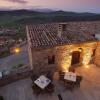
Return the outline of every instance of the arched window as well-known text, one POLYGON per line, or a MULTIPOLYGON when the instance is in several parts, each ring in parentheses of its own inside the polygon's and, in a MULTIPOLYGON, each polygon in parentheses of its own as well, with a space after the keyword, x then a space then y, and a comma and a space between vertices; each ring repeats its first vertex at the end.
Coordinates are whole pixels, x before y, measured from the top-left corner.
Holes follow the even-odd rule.
POLYGON ((55 55, 51 55, 53 56, 48 56, 48 64, 54 64, 55 62, 55 55))

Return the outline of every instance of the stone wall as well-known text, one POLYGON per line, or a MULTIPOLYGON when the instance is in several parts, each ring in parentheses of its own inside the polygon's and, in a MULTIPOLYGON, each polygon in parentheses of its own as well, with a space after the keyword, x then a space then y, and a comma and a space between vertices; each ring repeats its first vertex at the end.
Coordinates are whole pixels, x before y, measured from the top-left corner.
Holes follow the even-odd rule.
POLYGON ((48 61, 48 56, 51 55, 55 54, 55 48, 49 48, 45 49, 33 49, 32 52, 32 56, 31 54, 32 58, 33 62, 32 61, 33 65, 33 67, 32 65, 34 73, 41 74, 41 73, 45 73, 49 71, 53 71, 56 70, 57 66, 56 68, 56 63, 54 64, 50 64, 49 66, 48 61))
POLYGON ((45 73, 49 71, 59 71, 57 70, 67 71, 70 66, 71 66, 72 52, 74 51, 78 51, 80 47, 81 48, 82 48, 81 56, 80 60, 80 64, 82 64, 86 65, 90 62, 93 49, 96 47, 96 43, 95 42, 93 43, 86 43, 82 44, 70 45, 58 46, 50 48, 45 49, 41 48, 43 49, 33 49, 32 52, 33 58, 32 56, 33 62, 32 61, 33 65, 33 67, 32 65, 34 73, 38 73, 38 74, 43 72, 45 73), (48 64, 48 56, 51 55, 55 55, 55 64, 48 64))
POLYGON ((94 48, 96 48, 96 43, 95 42, 93 43, 89 43, 79 44, 73 45, 69 45, 58 47, 57 48, 57 52, 56 50, 57 54, 56 52, 57 60, 56 58, 58 68, 63 71, 67 71, 68 69, 71 65, 72 56, 72 52, 77 51, 79 51, 79 48, 83 49, 82 50, 80 54, 81 54, 80 57, 80 65, 86 65, 90 63, 91 59, 91 57, 93 53, 94 48))
MULTIPOLYGON (((80 63, 86 65, 90 62, 92 53, 93 53, 93 51, 96 47, 96 43, 88 43, 84 44, 72 45, 69 46, 69 45, 53 47, 44 49, 43 48, 37 49, 32 48, 31 45, 29 36, 28 35, 30 34, 27 34, 28 40, 29 51, 29 55, 30 63, 31 67, 35 73, 47 72, 47 70, 63 70, 65 71, 71 64, 72 54, 73 51, 77 51, 79 49, 77 48, 82 48, 83 52, 82 50, 81 56, 80 63), (48 64, 48 57, 49 55, 53 55, 54 54, 55 56, 55 64, 49 65, 48 64)), ((100 32, 100 21, 93 21, 89 22, 66 22, 67 26, 67 30, 84 33, 85 34, 92 34, 92 35, 100 32)), ((98 54, 96 54, 96 58, 95 63, 99 65, 100 65, 99 62, 99 48, 98 46, 98 51, 97 49, 98 54)), ((27 31, 27 28, 26 29, 27 31)))
POLYGON ((17 70, 19 69, 9 72, 11 73, 7 75, 3 75, 2 79, 1 77, 0 80, 0 87, 4 86, 16 81, 27 78, 32 76, 33 71, 31 70, 30 69, 28 65, 26 68, 22 68, 21 70, 17 70))
POLYGON ((98 42, 96 51, 95 56, 95 64, 100 67, 100 42, 98 42))

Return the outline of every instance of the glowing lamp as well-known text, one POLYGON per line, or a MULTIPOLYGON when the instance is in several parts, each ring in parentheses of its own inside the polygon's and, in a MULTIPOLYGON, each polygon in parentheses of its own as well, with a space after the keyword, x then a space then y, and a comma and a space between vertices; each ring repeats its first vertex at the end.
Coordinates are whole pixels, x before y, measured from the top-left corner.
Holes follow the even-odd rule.
POLYGON ((78 51, 81 52, 82 52, 82 48, 79 48, 78 51))
POLYGON ((20 52, 20 48, 15 48, 15 53, 19 53, 20 52))
POLYGON ((67 69, 66 72, 69 72, 67 69))

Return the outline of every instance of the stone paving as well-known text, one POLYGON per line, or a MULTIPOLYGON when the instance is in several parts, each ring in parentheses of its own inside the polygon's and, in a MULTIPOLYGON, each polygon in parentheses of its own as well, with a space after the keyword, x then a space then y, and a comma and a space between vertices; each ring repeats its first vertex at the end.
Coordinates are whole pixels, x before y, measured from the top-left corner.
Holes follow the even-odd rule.
POLYGON ((61 95, 63 99, 64 100, 100 100, 100 68, 94 65, 88 65, 90 66, 85 66, 79 67, 76 69, 76 73, 79 74, 83 76, 83 81, 81 83, 81 87, 79 88, 74 89, 72 92, 68 90, 65 90, 65 89, 61 83, 56 79, 54 82, 55 86, 55 92, 51 95, 46 95, 48 94, 43 95, 35 96, 32 91, 31 85, 32 85, 31 79, 30 78, 18 81, 8 85, 4 87, 1 87, 0 90, 0 95, 2 95, 3 96, 5 100, 59 100, 58 96, 56 95, 60 94, 61 94, 61 95))

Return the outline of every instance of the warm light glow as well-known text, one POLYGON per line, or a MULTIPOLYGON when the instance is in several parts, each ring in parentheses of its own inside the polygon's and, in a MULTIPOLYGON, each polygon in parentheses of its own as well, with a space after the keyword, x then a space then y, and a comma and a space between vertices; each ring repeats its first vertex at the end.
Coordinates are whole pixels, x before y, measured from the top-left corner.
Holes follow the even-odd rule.
POLYGON ((81 52, 82 52, 82 48, 79 48, 78 51, 81 52))
POLYGON ((67 68, 66 72, 69 72, 67 68))
POLYGON ((89 65, 86 65, 85 68, 89 68, 89 65))
POLYGON ((92 49, 86 48, 84 51, 83 62, 82 60, 83 65, 86 65, 84 66, 88 65, 91 59, 91 53, 92 55, 91 50, 92 49))
POLYGON ((20 48, 15 48, 15 53, 19 53, 20 52, 20 48))

